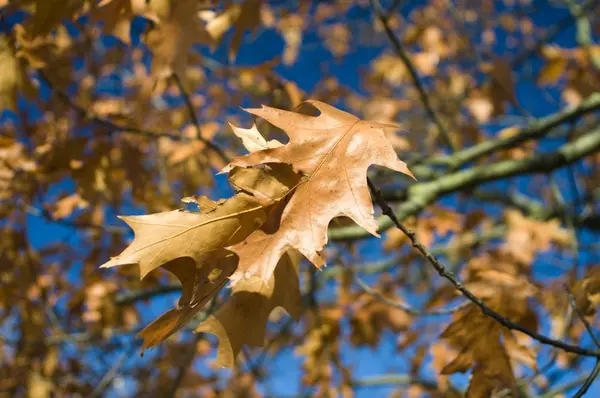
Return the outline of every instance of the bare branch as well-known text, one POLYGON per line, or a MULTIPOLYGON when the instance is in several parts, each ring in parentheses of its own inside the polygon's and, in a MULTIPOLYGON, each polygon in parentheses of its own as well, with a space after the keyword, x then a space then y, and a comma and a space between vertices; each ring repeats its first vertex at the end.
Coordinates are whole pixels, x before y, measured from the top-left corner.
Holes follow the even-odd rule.
MULTIPOLYGON (((407 199, 396 208, 397 218, 401 221, 422 211, 426 206, 445 195, 481 185, 481 184, 516 176, 537 173, 546 173, 573 163, 591 154, 600 150, 600 128, 597 128, 569 143, 565 144, 555 151, 538 154, 525 158, 507 160, 471 168, 442 176, 429 182, 417 183, 408 188, 407 199)), ((371 236, 359 226, 343 227, 329 230, 329 238, 333 240, 352 240, 371 236)), ((394 226, 394 222, 390 218, 378 217, 379 231, 384 231, 394 226)))
POLYGON ((561 349, 565 351, 585 356, 600 358, 600 351, 592 350, 568 344, 562 341, 556 340, 529 330, 513 322, 490 308, 479 298, 463 285, 453 273, 448 271, 445 266, 438 261, 417 239, 415 233, 407 228, 399 221, 394 212, 381 195, 379 189, 374 186, 372 182, 368 180, 369 186, 375 198, 376 202, 382 210, 383 214, 389 217, 395 226, 399 229, 411 240, 413 247, 419 251, 437 271, 440 275, 452 283, 461 293, 481 310, 483 314, 493 319, 504 327, 521 332, 544 344, 553 346, 561 349))
POLYGON ((104 376, 97 386, 95 388, 90 395, 91 398, 95 398, 101 396, 104 392, 110 385, 118 374, 126 359, 137 347, 132 341, 131 343, 133 348, 127 351, 122 353, 114 364, 104 376))
POLYGON ((409 314, 415 316, 439 316, 452 314, 470 304, 469 300, 464 302, 451 308, 428 311, 423 311, 417 310, 408 305, 392 300, 391 300, 369 286, 359 277, 355 276, 355 281, 363 291, 390 306, 394 308, 400 309, 409 314))
POLYGON ((594 93, 576 107, 571 107, 547 117, 534 121, 530 123, 516 134, 508 137, 485 141, 479 144, 460 151, 452 155, 425 160, 425 163, 448 166, 451 169, 457 169, 465 164, 497 151, 514 147, 528 141, 542 137, 548 132, 564 123, 571 122, 590 112, 600 110, 600 93, 594 93))
POLYGON ((580 398, 584 396, 587 392, 592 383, 594 382, 600 372, 600 360, 597 360, 595 365, 592 371, 585 381, 584 383, 574 396, 574 398, 580 398))
POLYGON ((591 325, 581 310, 577 305, 573 294, 570 288, 565 284, 563 286, 565 289, 569 298, 569 302, 573 309, 576 313, 581 321, 584 325, 588 333, 597 347, 600 348, 600 340, 599 342, 594 333, 591 325))
POLYGON ((391 385, 408 385, 415 384, 420 385, 428 389, 436 390, 437 386, 434 382, 421 379, 412 376, 408 374, 381 374, 383 375, 372 376, 368 376, 352 380, 350 384, 354 387, 365 387, 391 385))
POLYGON ((457 149, 454 143, 450 137, 450 133, 440 117, 433 108, 428 95, 415 67, 412 62, 408 54, 388 23, 388 19, 384 13, 378 0, 370 0, 371 7, 382 24, 398 56, 405 65, 418 92, 421 100, 428 114, 436 125, 440 135, 446 144, 453 153, 457 149))
POLYGON ((196 139, 202 141, 205 145, 219 156, 225 163, 229 163, 230 161, 229 157, 221 150, 221 148, 212 142, 203 138, 201 129, 200 124, 193 106, 191 99, 184 86, 182 81, 176 73, 173 73, 172 76, 177 85, 188 110, 188 112, 196 130, 196 139))
MULTIPOLYGON (((119 125, 107 119, 95 114, 91 111, 80 106, 75 102, 71 98, 68 94, 55 86, 42 70, 38 70, 38 74, 42 81, 53 90, 60 99, 79 114, 89 121, 99 124, 109 129, 110 133, 124 133, 126 132, 138 134, 150 138, 158 138, 165 137, 177 141, 187 141, 190 139, 180 134, 159 132, 142 129, 136 127, 119 125)), ((218 155, 223 158, 224 154, 215 144, 199 135, 195 139, 204 143, 207 147, 218 155)))

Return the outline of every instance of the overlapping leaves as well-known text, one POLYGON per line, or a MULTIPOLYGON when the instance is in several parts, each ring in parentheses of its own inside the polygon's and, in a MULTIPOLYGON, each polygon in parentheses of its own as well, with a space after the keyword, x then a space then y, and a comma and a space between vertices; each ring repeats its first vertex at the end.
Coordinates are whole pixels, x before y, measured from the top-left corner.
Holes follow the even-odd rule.
POLYGON ((286 146, 274 141, 265 142, 257 129, 233 129, 251 153, 234 159, 223 171, 229 173, 229 180, 238 191, 236 195, 216 203, 207 198, 196 199, 201 213, 177 210, 142 216, 122 217, 135 231, 135 239, 123 253, 107 262, 103 267, 131 264, 139 264, 141 277, 160 267, 174 274, 181 282, 183 290, 178 308, 164 314, 141 332, 145 348, 154 346, 183 326, 217 293, 229 278, 232 282, 233 292, 230 301, 197 328, 215 334, 221 339, 217 363, 231 367, 242 345, 262 345, 266 321, 272 309, 282 305, 294 318, 299 315, 300 292, 298 288, 297 261, 293 261, 294 251, 302 254, 318 267, 325 265, 320 253, 327 242, 327 230, 331 219, 346 215, 375 236, 377 227, 366 179, 367 168, 374 163, 412 176, 405 163, 399 160, 391 144, 385 137, 384 130, 395 126, 364 121, 319 101, 308 101, 321 115, 313 116, 268 107, 247 110, 286 131, 291 140, 286 146))

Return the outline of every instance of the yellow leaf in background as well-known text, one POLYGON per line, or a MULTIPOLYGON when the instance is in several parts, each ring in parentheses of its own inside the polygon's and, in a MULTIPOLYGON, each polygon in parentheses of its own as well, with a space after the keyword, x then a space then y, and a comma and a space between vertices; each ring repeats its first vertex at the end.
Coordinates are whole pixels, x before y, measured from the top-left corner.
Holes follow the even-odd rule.
POLYGON ((485 123, 489 121, 494 111, 494 106, 492 102, 486 97, 479 92, 475 91, 466 101, 466 105, 468 109, 478 122, 485 123))
POLYGON ((303 36, 304 21, 301 15, 295 14, 291 14, 281 19, 278 26, 286 45, 283 52, 282 60, 285 65, 291 65, 295 63, 299 54, 300 47, 303 36))
POLYGON ((150 8, 156 14, 157 26, 147 34, 147 44, 152 49, 154 57, 152 67, 153 75, 163 79, 175 72, 181 78, 185 78, 185 71, 192 45, 196 43, 211 44, 211 38, 205 28, 204 22, 198 17, 199 3, 195 0, 153 0, 150 4, 150 8))
POLYGON ((89 206, 89 203, 78 194, 76 193, 65 197, 57 201, 51 214, 54 219, 61 219, 69 216, 76 210, 85 208, 89 206))
POLYGON ((243 35, 246 31, 250 31, 260 26, 261 20, 261 6, 262 0, 246 0, 239 4, 234 4, 227 8, 224 12, 210 20, 205 28, 215 42, 219 42, 227 31, 233 27, 234 32, 229 51, 229 59, 234 60, 241 45, 243 35))
POLYGON ((564 75, 568 62, 565 58, 557 58, 546 61, 539 73, 538 80, 538 84, 545 85, 549 85, 556 84, 560 78, 564 75))
POLYGON ((0 111, 4 109, 9 109, 16 112, 17 98, 17 92, 20 85, 21 78, 18 60, 16 57, 13 46, 11 44, 7 35, 3 34, 0 37, 0 69, 3 73, 0 73, 0 111))
POLYGON ((589 270, 584 278, 576 283, 573 289, 573 292, 577 306, 585 315, 589 316, 596 313, 600 305, 600 267, 596 266, 589 270))
POLYGON ((130 44, 130 35, 131 21, 134 15, 131 0, 103 0, 91 11, 91 18, 102 21, 102 29, 103 33, 112 35, 118 38, 126 44, 130 44))

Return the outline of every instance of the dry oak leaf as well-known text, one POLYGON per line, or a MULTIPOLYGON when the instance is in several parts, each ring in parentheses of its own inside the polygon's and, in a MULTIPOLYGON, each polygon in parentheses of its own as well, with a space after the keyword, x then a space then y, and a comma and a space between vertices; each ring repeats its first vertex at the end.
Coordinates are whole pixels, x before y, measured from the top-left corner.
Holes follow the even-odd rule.
POLYGON ((442 333, 441 338, 447 340, 453 348, 459 350, 459 354, 441 370, 441 374, 446 375, 473 370, 466 394, 467 398, 474 398, 491 396, 492 392, 508 388, 516 392, 516 383, 510 359, 506 349, 502 343, 502 334, 511 332, 505 331, 493 320, 482 314, 479 308, 474 305, 470 305, 458 314, 453 323, 442 333))
POLYGON ((279 262, 271 279, 266 284, 259 277, 255 277, 241 281, 232 288, 232 297, 213 315, 197 327, 196 332, 206 332, 216 335, 220 341, 215 365, 232 368, 236 357, 243 345, 258 347, 263 346, 265 339, 265 329, 270 314, 277 307, 283 307, 294 319, 298 320, 301 312, 301 297, 299 288, 298 269, 299 259, 285 254, 279 262))
POLYGON ((374 212, 366 180, 368 167, 373 164, 381 165, 413 177, 406 164, 399 160, 391 144, 385 136, 384 129, 397 127, 391 125, 366 121, 321 102, 312 100, 305 102, 320 110, 320 115, 315 117, 264 106, 260 109, 245 109, 250 113, 259 116, 287 133, 291 141, 284 146, 257 151, 234 159, 223 171, 229 171, 233 166, 247 167, 270 163, 290 163, 296 171, 305 175, 305 179, 296 187, 282 214, 279 229, 271 234, 258 230, 243 242, 228 248, 240 257, 238 268, 231 278, 234 284, 243 277, 247 278, 257 275, 268 282, 279 259, 290 249, 296 249, 318 267, 326 265, 319 253, 327 242, 327 230, 331 219, 340 216, 348 217, 377 237, 377 223, 373 216, 374 212))
MULTIPOLYGON (((518 339, 516 335, 487 316, 473 303, 456 313, 453 321, 441 335, 459 354, 441 370, 443 375, 473 370, 469 387, 466 393, 466 397, 479 397, 490 396, 491 392, 509 388, 515 390, 516 386, 513 368, 515 364, 521 364, 536 369, 536 351, 518 339)), ((529 303, 529 299, 536 296, 536 289, 522 272, 523 268, 501 251, 497 251, 473 258, 465 270, 465 279, 470 290, 477 296, 483 299, 487 306, 530 330, 537 330, 537 318, 529 303)))
POLYGON ((205 197, 185 198, 187 202, 194 202, 207 212, 201 214, 178 210, 143 216, 126 217, 122 218, 133 228, 136 235, 132 244, 121 254, 102 266, 107 267, 128 264, 139 264, 142 278, 157 267, 161 267, 176 276, 182 284, 182 294, 176 309, 168 310, 138 334, 144 339, 143 349, 155 346, 185 325, 225 284, 237 265, 237 258, 222 247, 241 241, 257 228, 261 227, 274 212, 272 206, 282 199, 299 180, 299 176, 287 165, 273 165, 278 167, 259 169, 233 169, 229 179, 240 191, 233 197, 224 201, 214 202, 205 197))
POLYGON ((14 47, 10 40, 8 35, 2 34, 0 36, 0 67, 3 72, 0 76, 0 110, 7 109, 16 111, 17 105, 17 94, 21 85, 22 77, 22 72, 19 63, 19 61, 16 56, 14 47))
POLYGON ((583 279, 575 283, 573 290, 577 307, 587 316, 595 315, 600 305, 600 267, 596 266, 589 270, 583 279))
POLYGON ((217 250, 241 242, 266 221, 270 211, 262 205, 258 199, 248 192, 263 192, 274 202, 286 196, 292 186, 297 183, 290 174, 278 168, 275 172, 270 169, 239 169, 232 171, 231 182, 245 191, 221 202, 213 202, 212 206, 207 206, 207 199, 203 200, 204 208, 214 208, 206 213, 197 213, 179 210, 168 211, 149 215, 120 217, 134 230, 135 236, 133 242, 120 254, 101 266, 107 268, 120 265, 139 264, 141 279, 151 271, 177 258, 188 257, 194 260, 197 268, 217 250), (291 186, 285 186, 288 182, 291 186))
POLYGON ((213 254, 215 250, 219 249, 242 240, 263 223, 267 216, 266 211, 253 196, 245 193, 240 193, 218 206, 212 211, 206 214, 177 210, 139 216, 119 217, 124 221, 134 230, 135 237, 132 243, 118 256, 112 258, 100 267, 107 268, 121 265, 138 264, 140 268, 140 277, 144 278, 149 272, 174 259, 184 257, 192 257, 198 267, 213 254))
POLYGON ((214 254, 201 268, 196 268, 192 259, 188 257, 178 258, 162 266, 162 267, 176 276, 182 284, 182 294, 179 300, 177 308, 165 312, 142 330, 138 335, 143 339, 142 350, 156 346, 188 323, 205 305, 208 301, 218 293, 228 280, 228 276, 234 271, 237 264, 237 258, 223 249, 214 254))

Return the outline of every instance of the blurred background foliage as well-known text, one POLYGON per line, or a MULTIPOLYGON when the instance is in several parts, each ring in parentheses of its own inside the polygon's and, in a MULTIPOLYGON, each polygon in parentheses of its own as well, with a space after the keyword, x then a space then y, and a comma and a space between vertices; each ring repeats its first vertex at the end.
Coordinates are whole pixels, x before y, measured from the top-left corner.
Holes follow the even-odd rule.
MULTIPOLYGON (((249 128, 253 120, 239 108, 266 105, 291 110, 308 98, 323 101, 369 120, 397 123, 401 128, 387 136, 418 178, 417 184, 381 169, 371 168, 371 177, 424 245, 469 285, 489 306, 514 321, 559 340, 593 347, 582 317, 595 329, 600 287, 599 259, 600 137, 600 2, 588 0, 472 0, 316 1, 88 0, 0 1, 0 223, 0 394, 4 396, 368 396, 462 396, 472 378, 496 396, 571 396, 588 378, 594 359, 567 353, 501 327, 468 305, 412 250, 409 239, 382 220, 383 239, 376 240, 344 220, 335 220, 326 254, 330 266, 321 273, 304 264, 300 269, 304 306, 300 323, 277 311, 272 312, 264 348, 244 349, 232 372, 211 367, 217 342, 211 335, 190 333, 228 294, 227 288, 186 328, 140 358, 138 332, 178 300, 179 283, 167 273, 155 271, 140 282, 138 267, 97 268, 125 247, 133 235, 116 215, 141 214, 183 208, 182 197, 204 194, 216 200, 232 193, 224 177, 215 175, 231 157, 244 152, 228 123, 249 128), (572 304, 563 284, 573 293, 572 304)), ((261 134, 285 141, 285 134, 258 120, 261 134)))

